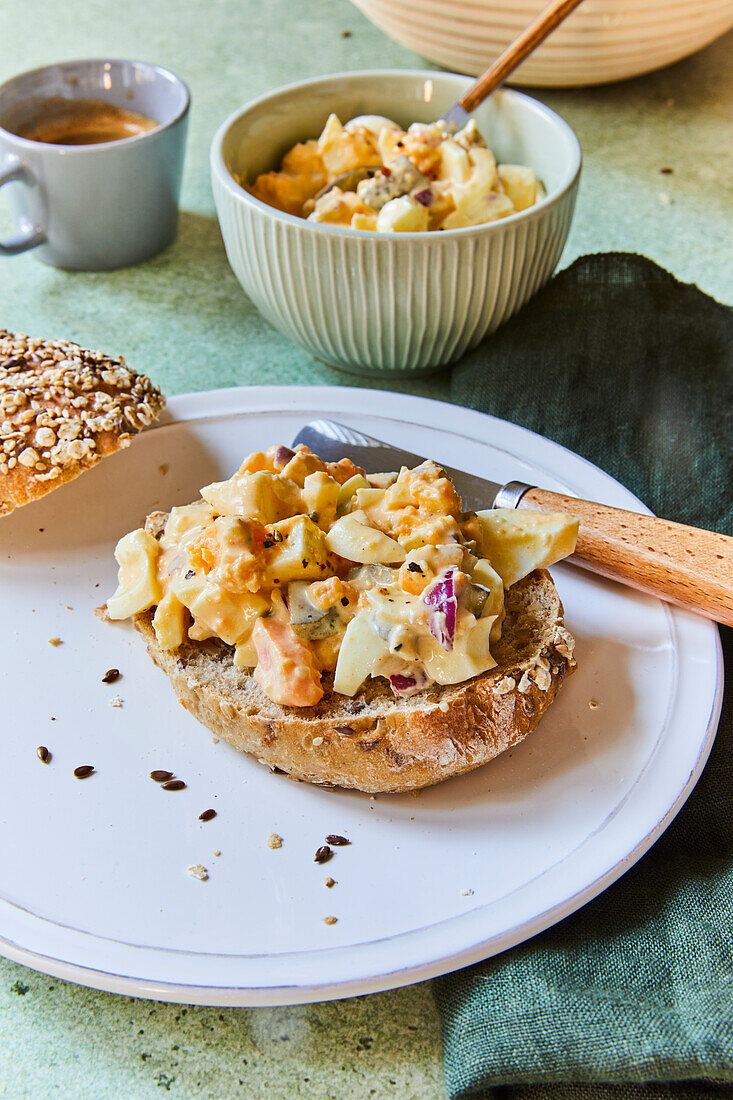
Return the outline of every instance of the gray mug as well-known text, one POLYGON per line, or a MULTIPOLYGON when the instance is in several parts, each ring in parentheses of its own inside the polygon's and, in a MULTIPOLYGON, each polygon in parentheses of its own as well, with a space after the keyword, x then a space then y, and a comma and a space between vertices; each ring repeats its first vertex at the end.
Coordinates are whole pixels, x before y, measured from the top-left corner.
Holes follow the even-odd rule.
POLYGON ((186 84, 166 69, 143 62, 101 59, 64 62, 19 75, 0 87, 0 188, 5 188, 18 233, 0 242, 0 255, 12 255, 32 248, 41 261, 64 269, 93 271, 108 270, 134 264, 151 257, 172 242, 177 228, 178 204, 190 99, 186 84), (39 100, 60 96, 71 99, 96 99, 142 114, 160 124, 153 129, 125 138, 100 144, 64 145, 46 143, 19 137, 17 132, 38 110, 39 100))

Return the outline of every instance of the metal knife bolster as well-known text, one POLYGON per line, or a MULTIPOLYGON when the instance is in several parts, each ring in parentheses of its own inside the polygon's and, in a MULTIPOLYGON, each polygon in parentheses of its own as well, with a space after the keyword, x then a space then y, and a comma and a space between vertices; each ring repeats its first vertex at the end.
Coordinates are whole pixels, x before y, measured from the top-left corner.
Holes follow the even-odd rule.
POLYGON ((507 483, 499 489, 495 496, 491 507, 496 508, 516 509, 525 493, 533 486, 519 481, 512 481, 507 483))
MULTIPOLYGON (((292 444, 305 444, 325 461, 336 461, 347 456, 368 472, 379 473, 395 470, 403 466, 413 467, 425 461, 425 457, 393 446, 340 423, 324 419, 310 422, 301 429, 292 444)), ((524 494, 531 486, 515 480, 504 485, 440 464, 460 493, 465 511, 494 507, 516 508, 524 494)))

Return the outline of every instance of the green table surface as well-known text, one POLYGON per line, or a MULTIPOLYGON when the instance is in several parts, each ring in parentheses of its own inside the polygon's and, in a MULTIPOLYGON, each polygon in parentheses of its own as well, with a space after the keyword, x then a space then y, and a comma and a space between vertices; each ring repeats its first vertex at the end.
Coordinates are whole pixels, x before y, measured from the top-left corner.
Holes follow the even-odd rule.
MULTIPOLYGON (((271 329, 244 296, 226 264, 209 184, 208 147, 217 124, 243 102, 280 84, 332 71, 370 67, 429 67, 427 62, 388 40, 345 0, 207 0, 129 0, 124 6, 98 0, 75 6, 42 0, 3 0, 0 10, 0 82, 20 71, 61 59, 89 56, 137 57, 167 65, 188 81, 193 99, 179 235, 171 249, 143 266, 109 274, 68 274, 42 265, 30 255, 0 260, 0 326, 44 336, 61 336, 126 357, 131 365, 150 374, 168 394, 228 385, 267 383, 350 383, 271 329)), ((439 1027, 429 984, 340 1002, 281 1009, 214 1009, 166 1005, 83 989, 0 959, 0 1096, 15 1100, 26 1097, 149 1098, 167 1091, 183 1100, 241 1096, 398 1097, 432 1100, 444 1095, 439 1027)), ((729 35, 694 57, 658 73, 612 87, 536 93, 570 122, 580 137, 585 160, 577 212, 561 267, 586 251, 640 251, 723 301, 733 300, 733 239, 729 231, 733 190, 733 144, 730 125, 733 91, 729 35)), ((448 396, 447 374, 393 387, 435 397, 448 396)), ((9 230, 9 216, 0 198, 0 235, 9 230)))

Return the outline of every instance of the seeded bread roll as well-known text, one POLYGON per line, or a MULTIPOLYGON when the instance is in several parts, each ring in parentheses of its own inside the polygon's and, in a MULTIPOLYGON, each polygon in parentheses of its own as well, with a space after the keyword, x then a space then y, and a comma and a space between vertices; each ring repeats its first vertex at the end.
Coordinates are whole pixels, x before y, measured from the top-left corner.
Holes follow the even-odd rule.
POLYGON ((166 402, 160 392, 146 376, 138 374, 126 366, 123 358, 114 359, 96 351, 88 351, 69 341, 46 341, 0 330, 0 517, 40 497, 97 464, 101 458, 128 445, 135 434, 156 420, 166 402))
MULTIPOLYGON (((469 771, 493 759, 533 731, 567 675, 575 669, 574 640, 564 626, 562 605, 549 572, 537 569, 506 592, 506 613, 501 640, 492 648, 498 667, 464 683, 445 687, 435 686, 409 698, 395 698, 384 679, 369 679, 353 699, 332 692, 333 675, 324 673, 325 695, 315 707, 298 708, 283 706, 270 700, 248 671, 233 666, 233 648, 218 640, 202 642, 187 641, 174 652, 161 649, 152 626, 152 610, 136 617, 133 624, 145 639, 150 656, 170 680, 182 705, 221 739, 300 780, 322 785, 351 788, 370 793, 395 793, 418 789, 469 771)), ((149 526, 160 528, 164 516, 150 516, 149 526)))

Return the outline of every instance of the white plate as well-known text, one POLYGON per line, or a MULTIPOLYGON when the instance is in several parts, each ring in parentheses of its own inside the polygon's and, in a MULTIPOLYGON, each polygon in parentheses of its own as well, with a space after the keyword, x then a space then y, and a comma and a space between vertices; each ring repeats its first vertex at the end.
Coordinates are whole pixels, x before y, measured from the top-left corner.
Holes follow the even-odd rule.
POLYGON ((711 624, 565 565, 553 570, 577 644, 578 668, 534 734, 490 765, 414 796, 365 796, 295 783, 219 743, 179 706, 167 681, 148 659, 140 638, 125 624, 102 624, 92 612, 115 588, 114 541, 155 508, 186 502, 208 481, 229 475, 247 451, 291 439, 305 420, 326 414, 419 453, 501 480, 517 478, 634 509, 640 502, 609 476, 559 446, 513 425, 470 411, 410 396, 353 389, 292 387, 222 390, 172 399, 168 420, 76 482, 3 520, 0 526, 0 589, 5 623, 0 664, 4 715, 0 762, 0 952, 53 975, 116 992, 189 1003, 244 1005, 300 1003, 391 988, 459 968, 523 941, 583 905, 621 875, 664 830, 689 794, 709 752, 720 710, 722 670, 717 631, 711 624), (326 867, 313 863, 315 848, 333 831, 353 839, 326 867), (152 768, 167 768, 188 782, 185 791, 167 794, 147 777, 152 768), (209 881, 194 881, 185 869, 198 862, 209 868, 209 881), (71 772, 87 762, 97 773, 81 782, 71 772), (124 674, 113 686, 100 681, 110 666, 124 674), (47 767, 35 757, 39 743, 54 753, 47 767), (273 830, 285 839, 280 851, 266 847, 273 830), (211 805, 219 816, 203 825, 197 815, 211 805), (339 882, 330 890, 323 885, 327 873, 339 882))

